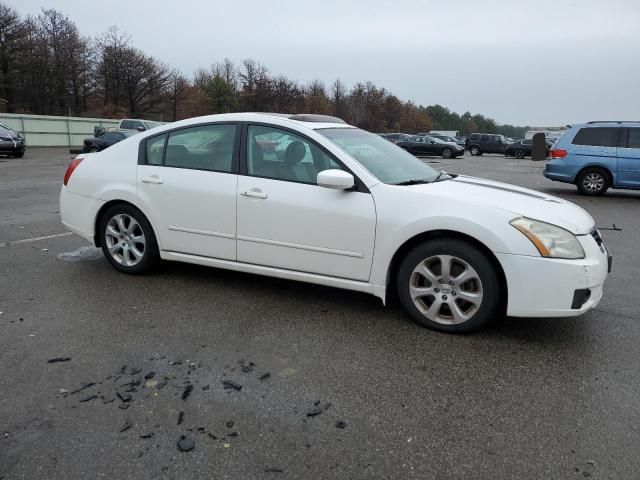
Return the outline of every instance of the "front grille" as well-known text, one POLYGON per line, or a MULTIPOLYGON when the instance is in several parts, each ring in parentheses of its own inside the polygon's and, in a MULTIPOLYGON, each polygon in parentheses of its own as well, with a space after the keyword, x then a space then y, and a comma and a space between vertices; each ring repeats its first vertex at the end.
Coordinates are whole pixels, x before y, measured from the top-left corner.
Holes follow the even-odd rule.
POLYGON ((600 232, 595 228, 593 229, 592 229, 590 233, 591 235, 599 246, 602 246, 603 242, 600 232))

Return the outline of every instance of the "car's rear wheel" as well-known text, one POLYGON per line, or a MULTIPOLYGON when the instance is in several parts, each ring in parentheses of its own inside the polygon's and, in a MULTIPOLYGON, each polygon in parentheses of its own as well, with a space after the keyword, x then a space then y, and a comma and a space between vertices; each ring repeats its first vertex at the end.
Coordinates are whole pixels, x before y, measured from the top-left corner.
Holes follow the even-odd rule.
POLYGON ((408 253, 402 261, 398 270, 396 282, 399 299, 404 308, 416 322, 431 329, 453 333, 464 333, 479 329, 500 314, 501 298, 499 277, 494 267, 484 252, 470 242, 449 238, 431 241, 418 245, 408 253))
POLYGON ((521 159, 525 157, 525 153, 523 150, 519 149, 514 152, 514 156, 518 159, 521 159))
POLYGON ((152 227, 144 215, 135 207, 125 204, 111 206, 101 217, 99 229, 101 248, 109 263, 120 272, 134 274, 144 273, 153 267, 158 261, 158 249, 156 239, 152 227))
POLYGON ((442 150, 442 154, 441 154, 443 158, 448 159, 452 157, 452 150, 449 148, 445 148, 442 150))
POLYGON ((476 156, 480 155, 481 153, 480 148, 476 146, 472 146, 469 150, 471 155, 476 156))
POLYGON ((604 194, 611 185, 611 181, 608 173, 602 169, 596 168, 587 168, 580 173, 577 178, 576 184, 580 193, 585 195, 596 196, 604 194))

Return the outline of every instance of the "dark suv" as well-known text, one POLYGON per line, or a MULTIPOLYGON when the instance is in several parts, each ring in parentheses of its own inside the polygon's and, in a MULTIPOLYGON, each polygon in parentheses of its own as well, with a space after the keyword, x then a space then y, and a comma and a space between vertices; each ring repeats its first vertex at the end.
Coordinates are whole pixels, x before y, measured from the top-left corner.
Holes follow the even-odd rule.
POLYGON ((473 133, 467 137, 466 147, 473 156, 481 155, 484 153, 498 153, 502 154, 504 153, 508 143, 503 135, 493 134, 473 133))

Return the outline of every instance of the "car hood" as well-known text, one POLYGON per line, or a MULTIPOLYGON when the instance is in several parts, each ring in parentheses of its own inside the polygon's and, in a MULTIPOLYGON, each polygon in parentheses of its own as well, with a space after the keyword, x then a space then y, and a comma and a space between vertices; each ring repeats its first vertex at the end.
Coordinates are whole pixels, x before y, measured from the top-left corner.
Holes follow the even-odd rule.
POLYGON ((472 204, 481 204, 513 213, 514 217, 522 216, 559 226, 577 235, 588 234, 594 226, 594 221, 591 215, 577 205, 559 198, 536 191, 509 184, 468 176, 459 175, 449 180, 409 187, 422 190, 426 193, 443 197, 449 197, 456 200, 465 199, 472 204))

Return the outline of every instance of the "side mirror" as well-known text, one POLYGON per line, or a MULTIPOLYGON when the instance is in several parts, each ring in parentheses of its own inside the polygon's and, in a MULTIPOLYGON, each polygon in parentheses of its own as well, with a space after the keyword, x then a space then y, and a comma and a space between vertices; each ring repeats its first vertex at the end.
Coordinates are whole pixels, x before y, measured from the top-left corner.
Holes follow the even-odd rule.
POLYGON ((140 132, 146 131, 144 130, 146 129, 142 126, 138 126, 136 130, 140 132))
POLYGON ((353 187, 355 183, 354 176, 345 171, 337 169, 328 169, 317 174, 317 185, 327 188, 343 190, 349 189, 353 187))

